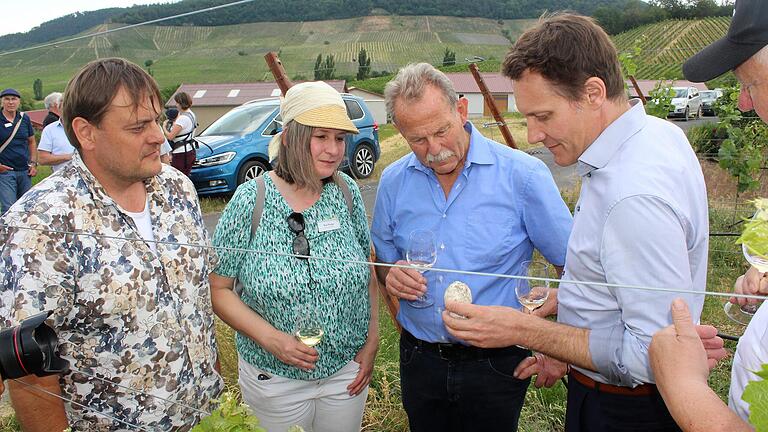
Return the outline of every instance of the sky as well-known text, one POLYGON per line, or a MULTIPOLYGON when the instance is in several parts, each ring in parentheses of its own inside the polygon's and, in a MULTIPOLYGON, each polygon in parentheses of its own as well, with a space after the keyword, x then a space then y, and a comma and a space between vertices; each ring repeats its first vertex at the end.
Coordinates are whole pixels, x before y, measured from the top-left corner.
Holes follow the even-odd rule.
POLYGON ((128 7, 138 4, 165 3, 179 0, 32 0, 26 1, 4 0, 2 10, 5 18, 0 26, 0 35, 22 32, 26 32, 45 22, 71 13, 102 9, 112 7, 128 7))

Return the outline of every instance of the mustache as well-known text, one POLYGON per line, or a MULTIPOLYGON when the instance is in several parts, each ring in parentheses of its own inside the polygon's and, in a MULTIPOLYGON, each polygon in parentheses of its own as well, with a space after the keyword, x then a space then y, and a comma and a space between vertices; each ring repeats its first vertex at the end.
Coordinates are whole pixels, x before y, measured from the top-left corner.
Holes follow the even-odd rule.
POLYGON ((429 163, 440 162, 449 158, 455 155, 454 151, 449 150, 445 149, 447 150, 442 150, 439 154, 435 155, 427 154, 426 157, 426 161, 429 163))

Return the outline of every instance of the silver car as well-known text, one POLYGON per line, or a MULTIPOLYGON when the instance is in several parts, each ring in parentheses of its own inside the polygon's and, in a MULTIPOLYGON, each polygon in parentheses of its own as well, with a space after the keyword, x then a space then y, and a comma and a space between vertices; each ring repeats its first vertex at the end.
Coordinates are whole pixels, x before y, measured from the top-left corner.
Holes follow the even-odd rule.
POLYGON ((672 87, 674 94, 670 104, 670 111, 667 117, 682 117, 687 121, 692 115, 696 118, 700 118, 702 115, 702 101, 698 90, 694 87, 672 87))

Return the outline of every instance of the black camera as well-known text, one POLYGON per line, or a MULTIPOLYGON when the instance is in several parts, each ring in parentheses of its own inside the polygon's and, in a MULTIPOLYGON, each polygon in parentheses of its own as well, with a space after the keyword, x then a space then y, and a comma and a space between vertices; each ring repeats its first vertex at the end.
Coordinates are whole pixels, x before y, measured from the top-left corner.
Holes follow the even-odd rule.
POLYGON ((22 321, 19 325, 0 331, 0 374, 3 379, 19 378, 30 374, 34 374, 41 377, 60 373, 69 370, 69 362, 61 358, 57 350, 59 341, 56 332, 44 322, 53 313, 49 311, 37 314, 22 321))

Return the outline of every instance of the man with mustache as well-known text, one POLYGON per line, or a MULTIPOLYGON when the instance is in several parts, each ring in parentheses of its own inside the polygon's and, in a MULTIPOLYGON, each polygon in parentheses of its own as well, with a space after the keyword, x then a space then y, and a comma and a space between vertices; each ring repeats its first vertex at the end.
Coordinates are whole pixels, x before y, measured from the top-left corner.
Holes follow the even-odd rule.
MULTIPOLYGON (((413 151, 385 169, 380 181, 372 227, 372 237, 379 262, 405 265, 410 234, 416 230, 428 230, 434 233, 436 248, 435 268, 504 274, 521 274, 521 261, 530 260, 534 247, 555 266, 563 267, 571 218, 547 167, 537 159, 486 138, 468 121, 468 100, 458 98, 451 81, 428 63, 405 66, 385 89, 387 109, 394 123, 413 151)), ((446 287, 456 280, 468 284, 476 304, 520 307, 515 295, 514 280, 432 271, 421 274, 415 269, 377 266, 377 273, 390 294, 400 299, 398 321, 403 328, 400 344, 400 367, 403 404, 408 415, 411 432, 431 431, 515 430, 529 381, 516 379, 512 374, 519 362, 530 354, 528 350, 514 346, 501 349, 483 349, 464 345, 447 333, 441 318, 446 287), (426 293, 425 301, 415 301, 426 293)))

